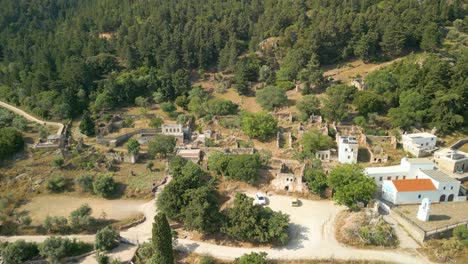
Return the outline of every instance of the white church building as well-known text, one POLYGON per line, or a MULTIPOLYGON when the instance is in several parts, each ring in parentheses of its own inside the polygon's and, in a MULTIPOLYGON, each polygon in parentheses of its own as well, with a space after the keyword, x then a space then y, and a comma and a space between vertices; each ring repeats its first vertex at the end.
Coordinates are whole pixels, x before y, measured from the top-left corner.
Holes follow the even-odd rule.
POLYGON ((369 167, 365 168, 365 174, 374 179, 378 186, 382 185, 383 181, 388 180, 395 180, 416 179, 417 175, 420 170, 432 170, 436 168, 436 164, 430 160, 426 158, 403 158, 399 165, 392 166, 376 167, 369 167))
POLYGON ((394 204, 411 204, 420 203, 425 198, 427 198, 434 202, 441 202, 464 201, 466 200, 466 196, 459 196, 460 186, 460 182, 439 170, 419 170, 415 179, 387 180, 383 181, 382 190, 382 198, 394 204))

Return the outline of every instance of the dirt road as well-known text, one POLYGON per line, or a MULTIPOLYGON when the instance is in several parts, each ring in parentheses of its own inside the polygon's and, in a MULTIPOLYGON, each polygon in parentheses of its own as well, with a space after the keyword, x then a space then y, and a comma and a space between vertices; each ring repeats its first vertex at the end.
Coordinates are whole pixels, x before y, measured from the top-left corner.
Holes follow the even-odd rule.
POLYGON ((428 261, 419 255, 414 249, 408 248, 385 250, 366 250, 347 247, 339 243, 335 238, 335 225, 334 220, 337 214, 345 208, 336 205, 331 201, 316 201, 302 200, 302 206, 298 207, 291 207, 289 197, 285 196, 274 195, 269 197, 269 207, 276 211, 282 211, 290 216, 291 223, 290 230, 292 238, 287 246, 275 248, 252 248, 252 249, 223 246, 183 239, 179 239, 177 248, 183 251, 211 255, 215 257, 228 260, 232 260, 242 255, 253 251, 258 252, 262 251, 267 253, 269 258, 274 259, 286 259, 290 260, 305 259, 334 259, 357 260, 376 260, 395 263, 428 263, 428 261))
MULTIPOLYGON (((269 206, 275 210, 280 210, 290 215, 292 239, 289 244, 283 247, 273 248, 266 247, 262 248, 243 248, 223 246, 186 239, 178 239, 176 247, 180 251, 207 254, 221 259, 232 260, 246 253, 263 251, 267 253, 269 258, 294 260, 301 259, 334 259, 357 260, 376 260, 394 263, 430 263, 412 248, 404 248, 388 250, 364 250, 344 246, 335 240, 335 227, 334 220, 336 215, 345 208, 336 205, 329 201, 315 201, 303 200, 301 207, 290 207, 290 197, 275 195, 269 197, 269 206)), ((121 236, 136 244, 151 240, 152 223, 157 209, 154 200, 141 205, 138 209, 144 213, 147 219, 144 223, 121 233, 121 236)), ((124 261, 131 259, 136 250, 136 246, 122 245, 108 254, 114 258, 118 258, 124 261)), ((14 237, 6 240, 13 241, 20 238, 37 242, 42 241, 46 237, 14 237)), ((96 264, 95 256, 89 256, 80 263, 86 264, 96 264)), ((95 236, 76 236, 77 238, 92 241, 95 236)))
POLYGON ((52 122, 41 120, 35 117, 16 107, 12 105, 6 103, 2 101, 0 101, 0 107, 1 107, 5 108, 17 114, 22 116, 28 120, 46 126, 50 126, 57 127, 58 129, 56 135, 61 135, 63 131, 64 127, 64 125, 60 123, 56 122, 52 122))

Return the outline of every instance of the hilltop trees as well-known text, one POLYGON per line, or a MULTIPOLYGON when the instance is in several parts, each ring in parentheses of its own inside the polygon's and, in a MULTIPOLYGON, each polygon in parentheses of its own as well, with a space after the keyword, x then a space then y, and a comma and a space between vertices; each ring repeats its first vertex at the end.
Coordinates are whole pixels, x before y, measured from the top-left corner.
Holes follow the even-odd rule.
POLYGON ((2 71, 0 97, 23 106, 40 116, 66 118, 80 115, 90 107, 96 110, 123 106, 135 102, 136 98, 158 93, 156 104, 186 95, 191 88, 188 73, 193 70, 219 69, 235 73, 235 85, 241 95, 250 93, 250 82, 255 82, 259 76, 271 85, 276 75, 280 81, 300 80, 318 87, 324 82, 319 65, 345 61, 355 56, 365 60, 398 56, 410 50, 422 49, 432 51, 438 44, 438 28, 454 21, 457 28, 464 29, 464 1, 423 1, 416 5, 411 0, 393 1, 340 1, 332 0, 292 4, 289 0, 250 2, 209 0, 195 5, 190 0, 174 1, 156 0, 152 6, 135 0, 123 4, 117 0, 103 2, 87 1, 80 4, 65 2, 3 0, 0 12, 0 61, 2 71), (261 53, 264 63, 257 59, 253 52, 261 53), (23 49, 34 45, 35 49, 23 49), (136 22, 133 17, 141 18, 136 22))

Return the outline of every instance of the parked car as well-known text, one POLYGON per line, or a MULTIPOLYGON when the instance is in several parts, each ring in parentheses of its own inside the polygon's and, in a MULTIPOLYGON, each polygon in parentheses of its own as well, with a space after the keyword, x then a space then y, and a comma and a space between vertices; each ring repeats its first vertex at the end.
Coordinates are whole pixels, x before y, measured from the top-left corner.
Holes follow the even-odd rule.
POLYGON ((255 201, 257 205, 266 205, 266 198, 264 194, 263 196, 263 194, 259 192, 255 194, 255 201))
POLYGON ((300 206, 300 202, 299 199, 295 198, 292 198, 291 201, 291 206, 296 207, 300 206))

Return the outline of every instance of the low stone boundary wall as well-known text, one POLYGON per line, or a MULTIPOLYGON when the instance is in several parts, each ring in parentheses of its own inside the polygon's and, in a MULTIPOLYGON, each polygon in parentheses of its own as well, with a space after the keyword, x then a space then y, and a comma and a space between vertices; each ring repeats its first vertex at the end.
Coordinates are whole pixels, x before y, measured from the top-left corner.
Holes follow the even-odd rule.
POLYGON ((438 237, 460 225, 468 225, 468 221, 459 222, 457 223, 434 229, 435 230, 426 231, 421 228, 415 223, 410 219, 404 215, 394 210, 390 206, 383 202, 379 200, 379 207, 389 214, 393 218, 414 238, 417 242, 422 243, 426 240, 433 238, 438 237))
POLYGON ((454 150, 459 148, 465 144, 467 144, 468 142, 468 138, 464 138, 466 139, 461 139, 455 143, 451 146, 450 147, 451 149, 455 149, 454 150))
POLYGON ((143 216, 143 217, 132 222, 128 224, 121 226, 118 227, 119 230, 123 230, 131 228, 140 224, 146 221, 146 216, 143 216))
POLYGON ((140 129, 115 137, 111 137, 107 138, 103 137, 98 137, 96 138, 96 142, 101 145, 110 145, 117 146, 123 142, 127 140, 133 136, 139 134, 156 134, 159 132, 155 129, 140 129))

